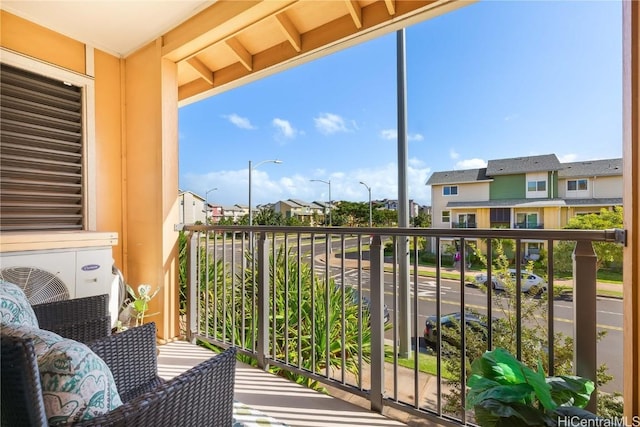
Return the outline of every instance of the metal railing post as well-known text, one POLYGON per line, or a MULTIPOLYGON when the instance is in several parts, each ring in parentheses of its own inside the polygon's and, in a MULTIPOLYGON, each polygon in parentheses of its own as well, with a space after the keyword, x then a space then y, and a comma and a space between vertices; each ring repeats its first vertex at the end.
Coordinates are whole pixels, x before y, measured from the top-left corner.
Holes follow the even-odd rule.
POLYGON ((258 245, 258 260, 257 303, 257 361, 258 367, 264 370, 268 368, 267 358, 269 350, 269 278, 269 253, 268 251, 269 243, 266 237, 266 232, 261 232, 258 245))
MULTIPOLYGON (((574 367, 576 375, 590 379, 596 384, 597 360, 596 302, 597 258, 593 249, 591 241, 577 241, 573 256, 573 272, 574 282, 573 286, 574 334, 574 367)), ((597 385, 595 390, 592 394, 586 409, 594 413, 596 412, 596 403, 597 385)))
POLYGON ((371 410, 382 413, 383 407, 384 381, 384 280, 384 270, 383 247, 380 235, 374 235, 372 241, 370 248, 371 305, 371 403, 371 410))
POLYGON ((197 275, 197 251, 198 239, 194 238, 194 234, 199 235, 198 233, 189 232, 187 236, 187 257, 188 261, 187 280, 187 303, 186 305, 187 311, 186 315, 187 319, 187 340, 194 344, 195 344, 194 334, 197 334, 197 317, 198 297, 199 279, 197 275))

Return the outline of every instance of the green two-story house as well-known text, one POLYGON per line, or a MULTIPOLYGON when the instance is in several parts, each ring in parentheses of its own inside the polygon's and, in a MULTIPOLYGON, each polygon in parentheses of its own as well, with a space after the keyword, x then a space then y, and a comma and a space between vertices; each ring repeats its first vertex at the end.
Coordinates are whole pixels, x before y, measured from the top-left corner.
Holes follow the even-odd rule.
MULTIPOLYGON (((490 160, 485 168, 434 172, 425 184, 431 186, 432 206, 432 223, 434 228, 501 228, 552 229, 563 228, 574 215, 599 212, 601 208, 611 208, 622 205, 623 180, 622 173, 622 158, 566 163, 561 163, 555 154, 490 160)), ((525 242, 525 255, 536 254, 545 243, 533 240, 525 242)))

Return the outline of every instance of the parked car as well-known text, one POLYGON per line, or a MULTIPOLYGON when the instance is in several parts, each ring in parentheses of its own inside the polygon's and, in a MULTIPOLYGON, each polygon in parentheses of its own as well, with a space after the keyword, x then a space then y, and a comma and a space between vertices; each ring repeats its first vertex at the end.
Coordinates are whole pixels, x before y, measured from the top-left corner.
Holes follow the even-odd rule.
MULTIPOLYGON (((462 315, 460 311, 441 316, 440 321, 443 332, 441 339, 457 347, 459 343, 456 338, 459 334, 458 333, 452 334, 451 332, 454 327, 461 324, 462 315)), ((438 331, 437 326, 437 316, 428 316, 425 322, 424 337, 425 343, 434 348, 437 344, 438 331)), ((487 323, 477 314, 470 312, 465 312, 465 321, 466 327, 481 332, 486 340, 487 332, 487 323)))
MULTIPOLYGON (((532 295, 536 295, 547 291, 547 283, 543 278, 533 273, 525 271, 521 271, 521 288, 522 292, 526 292, 532 295)), ((491 285, 492 289, 503 290, 506 288, 504 276, 499 273, 492 275, 491 285)), ((489 284, 486 273, 482 273, 475 276, 474 283, 477 285, 482 285, 489 286, 489 284)), ((516 269, 510 269, 509 271, 511 282, 515 287, 517 275, 516 269)))

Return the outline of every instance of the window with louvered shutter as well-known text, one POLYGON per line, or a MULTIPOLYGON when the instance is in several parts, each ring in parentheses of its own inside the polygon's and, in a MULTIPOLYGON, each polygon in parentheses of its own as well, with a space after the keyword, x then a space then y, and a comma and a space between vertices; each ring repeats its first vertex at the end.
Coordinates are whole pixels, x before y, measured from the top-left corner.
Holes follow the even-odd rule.
POLYGON ((71 230, 82 230, 84 226, 83 168, 82 89, 77 87, 14 67, 2 63, 0 77, 1 87, 0 96, 0 231, 71 230))

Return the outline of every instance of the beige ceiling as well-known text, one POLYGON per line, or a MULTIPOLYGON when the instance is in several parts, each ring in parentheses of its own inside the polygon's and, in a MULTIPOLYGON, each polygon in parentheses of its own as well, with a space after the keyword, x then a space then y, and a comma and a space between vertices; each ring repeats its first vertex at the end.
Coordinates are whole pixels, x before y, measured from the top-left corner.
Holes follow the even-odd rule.
POLYGON ((149 42, 162 36, 163 56, 178 63, 179 98, 182 104, 192 102, 286 68, 449 11, 470 2, 457 0, 225 0, 214 1, 168 0, 57 1, 2 0, 1 7, 9 12, 113 54, 125 57, 149 42))

